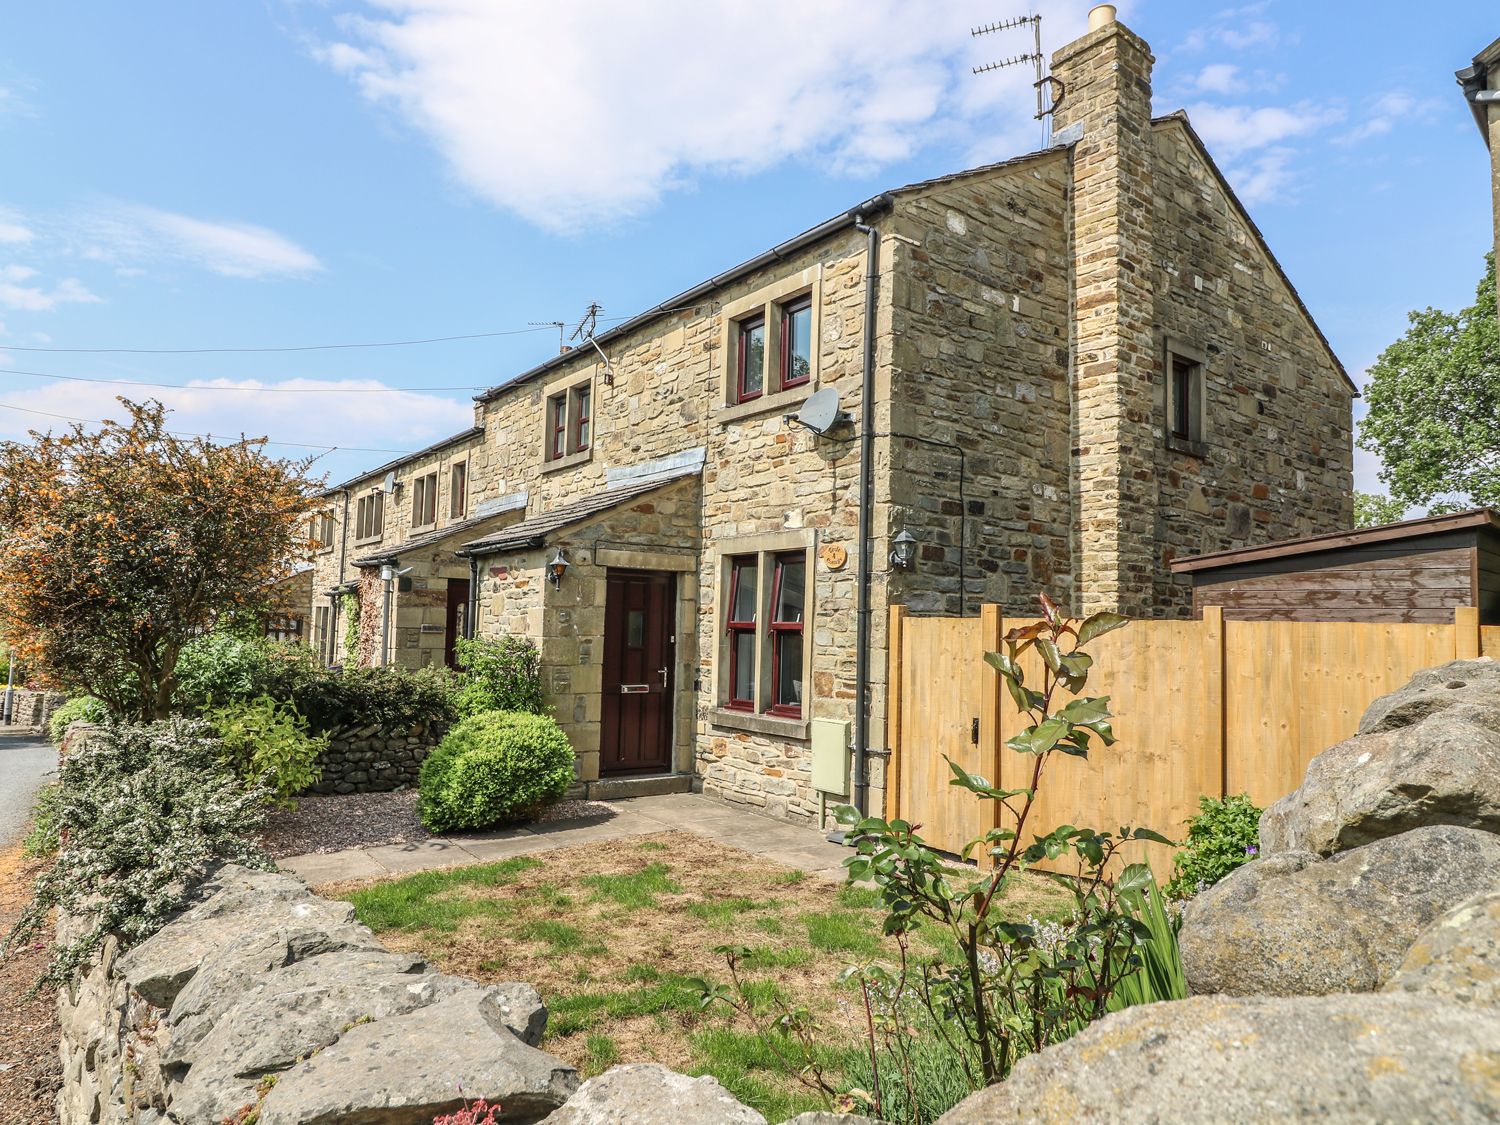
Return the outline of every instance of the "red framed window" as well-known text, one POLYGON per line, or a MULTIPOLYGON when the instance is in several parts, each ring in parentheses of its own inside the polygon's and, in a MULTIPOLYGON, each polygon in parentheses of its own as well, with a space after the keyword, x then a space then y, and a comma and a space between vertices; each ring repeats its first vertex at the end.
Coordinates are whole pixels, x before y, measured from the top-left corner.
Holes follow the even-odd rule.
POLYGON ((567 395, 554 395, 548 401, 548 459, 553 460, 563 457, 566 451, 567 419, 566 412, 567 395))
POLYGON ((728 608, 726 627, 728 655, 728 689, 726 705, 729 709, 756 711, 756 653, 758 597, 758 557, 753 555, 736 557, 730 560, 730 574, 728 608))
POLYGON ((784 305, 781 312, 780 369, 780 384, 783 389, 806 384, 811 376, 812 301, 810 295, 795 300, 784 305))
POLYGON ((751 401, 761 396, 765 388, 765 367, 766 321, 764 315, 758 315, 739 322, 736 395, 736 402, 751 401))
POLYGON ((584 386, 573 389, 573 452, 583 452, 589 448, 591 425, 591 387, 584 386))
POLYGON ((771 648, 771 688, 769 714, 800 718, 802 713, 804 670, 803 622, 805 605, 806 573, 806 556, 800 552, 775 556, 769 628, 771 648))

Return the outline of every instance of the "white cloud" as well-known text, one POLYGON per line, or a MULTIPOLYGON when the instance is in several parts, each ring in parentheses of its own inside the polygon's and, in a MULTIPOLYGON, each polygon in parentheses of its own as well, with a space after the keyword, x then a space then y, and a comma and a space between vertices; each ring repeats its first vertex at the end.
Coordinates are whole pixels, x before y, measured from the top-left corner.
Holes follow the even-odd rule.
POLYGON ((1188 107, 1188 113, 1196 130, 1216 153, 1231 158, 1253 150, 1308 135, 1344 119, 1343 109, 1307 102, 1291 106, 1254 107, 1239 105, 1230 106, 1201 103, 1188 107))
POLYGON ((1193 80, 1194 87, 1200 91, 1223 94, 1233 94, 1240 90, 1239 67, 1231 64, 1215 63, 1204 67, 1193 80))
POLYGON ((1350 130, 1336 139, 1338 143, 1347 145, 1390 133, 1398 124, 1430 120, 1439 107, 1434 100, 1419 98, 1405 91, 1397 90, 1382 95, 1366 109, 1361 110, 1361 120, 1350 130))
POLYGON ((38 271, 30 267, 11 264, 0 267, 0 307, 27 312, 46 312, 66 303, 98 303, 100 299, 75 278, 65 278, 50 286, 44 283, 29 284, 39 277, 38 271))
MULTIPOLYGON (((0 393, 0 407, 14 407, 77 418, 99 419, 122 416, 117 394, 137 401, 156 397, 172 410, 169 425, 175 431, 213 434, 230 440, 240 435, 265 436, 284 442, 413 450, 472 425, 472 403, 418 392, 342 393, 382 388, 382 382, 368 379, 290 379, 275 381, 205 378, 174 389, 87 383, 62 382, 0 393), (304 393, 267 393, 271 388, 296 389, 304 393), (211 387, 248 388, 236 391, 215 390, 211 387)), ((0 437, 21 437, 28 429, 61 429, 70 424, 65 420, 0 408, 0 437)), ((340 461, 356 467, 389 459, 386 454, 355 453, 340 461)), ((279 456, 300 456, 317 450, 278 447, 271 451, 279 456)))
POLYGON ((18 213, 6 208, 0 208, 0 244, 16 245, 29 242, 35 237, 35 233, 18 213))
MULTIPOLYGON (((315 49, 322 62, 350 79, 365 98, 393 110, 430 140, 461 183, 478 196, 548 229, 574 229, 646 210, 666 191, 689 186, 702 175, 755 173, 791 159, 815 160, 833 171, 867 171, 908 156, 930 140, 970 137, 974 151, 1013 152, 1035 146, 1028 67, 1016 67, 975 78, 969 66, 1029 48, 1024 31, 972 38, 969 27, 993 18, 993 9, 977 0, 938 5, 892 0, 767 0, 751 6, 669 0, 643 5, 586 0, 565 4, 500 5, 490 0, 370 0, 362 15, 345 15, 338 36, 315 49)), ((1043 7, 1049 38, 1061 44, 1082 31, 1087 0, 1054 0, 1043 7)))
POLYGON ((160 258, 189 262, 225 276, 244 278, 304 276, 324 269, 316 256, 287 237, 265 227, 237 221, 211 221, 143 205, 118 203, 98 208, 78 219, 76 234, 84 243, 80 253, 87 259, 118 264, 160 258))
POLYGON ((1255 47, 1272 47, 1283 41, 1285 37, 1279 27, 1265 16, 1268 4, 1263 2, 1222 10, 1216 13, 1209 23, 1191 29, 1185 37, 1179 49, 1192 52, 1204 50, 1211 46, 1218 45, 1234 50, 1244 50, 1255 47))

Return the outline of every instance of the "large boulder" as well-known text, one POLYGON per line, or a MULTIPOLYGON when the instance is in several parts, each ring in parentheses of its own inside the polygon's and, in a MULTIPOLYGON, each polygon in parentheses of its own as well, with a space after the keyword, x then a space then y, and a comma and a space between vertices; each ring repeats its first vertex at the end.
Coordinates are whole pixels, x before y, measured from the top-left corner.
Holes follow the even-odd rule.
POLYGON ((1433 993, 1456 1001, 1500 1007, 1500 885, 1496 889, 1471 897, 1446 914, 1425 931, 1410 948, 1397 972, 1385 986, 1387 991, 1407 991, 1433 993))
MULTIPOLYGON (((1355 736, 1320 753, 1310 762, 1300 788, 1268 808, 1259 822, 1261 854, 1304 850, 1326 856, 1427 825, 1450 824, 1500 833, 1500 726, 1482 726, 1452 710, 1433 713, 1421 721, 1355 736)), ((1500 686, 1493 687, 1500 718, 1500 686)))
POLYGON ((1403 687, 1372 702, 1363 715, 1358 730, 1359 734, 1372 734, 1413 725, 1439 713, 1500 732, 1500 662, 1485 658, 1476 660, 1461 660, 1417 672, 1403 687))
POLYGON ((578 1089, 578 1072, 561 1060, 526 1044, 507 1026, 503 1004, 487 989, 473 987, 413 1011, 353 1026, 334 1043, 279 1077, 261 1102, 258 1125, 418 1125, 476 1098, 500 1103, 504 1122, 537 1122, 558 1108, 578 1089))
POLYGON ((689 1078, 657 1064, 619 1065, 584 1083, 562 1107, 546 1119, 547 1125, 669 1125, 767 1125, 765 1117, 739 1102, 712 1077, 689 1078))
POLYGON ((1500 1009, 1453 1005, 1440 997, 1411 994, 1375 994, 1280 999, 1207 997, 1135 1007, 1104 1018, 1069 1040, 1018 1061, 1008 1081, 974 1095, 940 1118, 938 1125, 992 1125, 1003 1122, 1069 1123, 1086 1122, 1312 1121, 1344 1123, 1386 1121, 1494 1122, 1500 1115, 1500 1009))
POLYGON ((1441 915, 1471 896, 1492 887, 1500 870, 1500 836, 1467 828, 1432 826, 1417 829, 1324 859, 1306 851, 1275 854, 1244 865, 1189 903, 1179 939, 1190 993, 1285 996, 1372 991, 1381 987, 1393 974, 1418 936, 1441 915))

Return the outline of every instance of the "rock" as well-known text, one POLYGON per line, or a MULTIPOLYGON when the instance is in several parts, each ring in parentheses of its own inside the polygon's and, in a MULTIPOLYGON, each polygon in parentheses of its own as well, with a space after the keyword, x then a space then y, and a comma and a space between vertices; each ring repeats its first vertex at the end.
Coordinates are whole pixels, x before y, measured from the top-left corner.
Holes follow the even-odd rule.
POLYGON ((1280 853, 1246 864, 1195 898, 1188 907, 1179 940, 1190 993, 1281 996, 1372 991, 1383 985, 1397 969, 1411 944, 1436 919, 1472 895, 1490 888, 1500 867, 1500 836, 1463 827, 1423 827, 1324 859, 1307 852, 1280 853))
POLYGON ((1500 885, 1460 904, 1428 928, 1411 947, 1396 974, 1385 986, 1387 991, 1407 991, 1433 993, 1460 1002, 1500 1006, 1500 885))
POLYGON ((314 896, 300 879, 286 874, 255 871, 228 864, 202 890, 200 900, 120 959, 119 972, 139 994, 157 1007, 170 1008, 177 995, 204 962, 245 935, 277 927, 324 929, 354 922, 353 907, 347 903, 336 903, 314 896))
MULTIPOLYGON (((180 991, 169 1014, 172 1038, 179 1054, 202 1037, 228 1008, 232 1007, 259 977, 278 969, 324 954, 347 951, 384 953, 384 949, 368 928, 354 922, 325 928, 281 927, 265 932, 245 933, 203 965, 180 991)), ((414 968, 403 971, 421 971, 422 962, 412 957, 414 968)))
POLYGON ((1020 1060, 1006 1082, 975 1094, 940 1118, 937 1125, 990 1125, 1002 1122, 1191 1122, 1312 1121, 1344 1123, 1380 1121, 1494 1122, 1500 1113, 1500 1010, 1454 1005, 1437 996, 1377 994, 1241 999, 1206 997, 1134 1007, 1106 1017, 1067 1041, 1020 1060))
POLYGON ((489 991, 499 1006, 503 1020, 508 1028, 524 1042, 531 1046, 539 1046, 545 1033, 549 1013, 540 995, 534 987, 522 982, 507 982, 489 986, 489 991))
POLYGON ((169 1110, 182 1121, 220 1121, 256 1099, 256 1086, 265 1075, 286 1071, 303 1057, 328 1047, 350 1030, 365 1023, 411 1012, 465 990, 482 991, 474 982, 424 971, 421 959, 382 951, 329 953, 262 975, 211 1025, 199 1017, 176 1028, 162 1058, 165 1071, 181 1081, 170 1093, 169 1110))
POLYGON ((547 1125, 733 1125, 766 1125, 765 1117, 741 1103, 710 1076, 690 1078, 656 1064, 619 1065, 585 1082, 563 1107, 545 1119, 547 1125))
POLYGON ((1417 672, 1404 687, 1371 703, 1361 719, 1358 734, 1372 734, 1414 725, 1440 712, 1500 733, 1500 663, 1487 658, 1454 662, 1417 672))
POLYGON ((525 1044, 506 1026, 500 1004, 488 990, 474 987, 411 1012, 355 1026, 334 1043, 281 1077, 263 1100, 258 1125, 406 1125, 453 1111, 466 1101, 478 1098, 502 1104, 505 1121, 538 1121, 563 1104, 578 1088, 578 1072, 561 1060, 525 1044))
MULTIPOLYGON (((1320 753, 1310 762, 1300 788, 1268 808, 1259 822, 1261 854, 1288 851, 1311 851, 1326 856, 1426 825, 1451 824, 1500 833, 1500 722, 1491 730, 1449 711, 1436 713, 1416 723, 1356 736, 1320 753)), ((1500 700, 1497 696, 1497 720, 1500 716, 1500 700)))

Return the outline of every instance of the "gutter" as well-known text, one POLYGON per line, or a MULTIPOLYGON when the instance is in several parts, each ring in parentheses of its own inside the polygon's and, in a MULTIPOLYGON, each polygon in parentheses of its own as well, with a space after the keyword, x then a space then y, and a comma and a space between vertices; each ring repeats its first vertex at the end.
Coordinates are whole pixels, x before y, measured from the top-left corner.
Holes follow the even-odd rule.
MULTIPOLYGON (((894 199, 890 193, 881 193, 845 212, 657 305, 591 338, 595 347, 627 334, 650 321, 699 302, 701 298, 751 273, 782 260, 839 231, 852 226, 862 230, 861 221, 891 207, 894 199)), ((516 377, 474 396, 475 402, 488 402, 544 373, 578 358, 576 349, 553 357, 516 377)))

